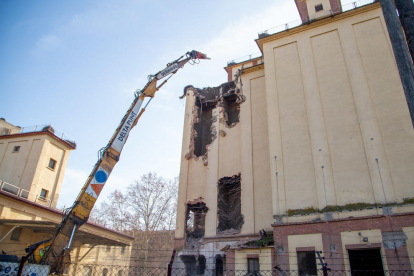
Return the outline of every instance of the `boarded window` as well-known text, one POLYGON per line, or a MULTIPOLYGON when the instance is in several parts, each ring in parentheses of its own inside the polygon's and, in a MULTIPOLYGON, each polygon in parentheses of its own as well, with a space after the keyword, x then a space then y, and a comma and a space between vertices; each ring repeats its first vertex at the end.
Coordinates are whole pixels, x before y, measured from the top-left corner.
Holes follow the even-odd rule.
POLYGON ((315 12, 323 11, 323 5, 321 4, 317 4, 319 5, 315 5, 315 12))
POLYGON ((315 251, 304 251, 302 252, 297 252, 297 259, 299 274, 299 276, 308 276, 317 275, 317 269, 315 251))
POLYGON ((224 177, 219 179, 218 186, 218 226, 218 233, 225 232, 229 232, 236 233, 240 232, 241 228, 244 223, 244 218, 241 212, 241 178, 240 174, 229 177, 224 177))
POLYGON ((248 272, 251 273, 258 273, 260 271, 260 267, 259 260, 258 258, 249 258, 247 259, 248 265, 248 272))
POLYGON ((18 228, 15 228, 12 232, 10 239, 14 241, 19 241, 21 232, 21 228, 20 227, 16 227, 18 228))

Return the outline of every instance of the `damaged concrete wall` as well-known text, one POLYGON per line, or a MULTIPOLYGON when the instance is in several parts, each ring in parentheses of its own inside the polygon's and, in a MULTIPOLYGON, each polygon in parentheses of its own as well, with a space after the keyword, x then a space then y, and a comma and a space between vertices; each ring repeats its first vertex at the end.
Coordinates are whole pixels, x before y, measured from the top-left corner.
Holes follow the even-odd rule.
POLYGON ((272 222, 271 201, 271 188, 267 174, 269 170, 260 160, 268 160, 268 152, 264 153, 259 148, 268 149, 267 145, 259 145, 268 142, 262 139, 262 135, 267 135, 267 118, 258 118, 265 115, 266 111, 261 104, 253 104, 249 101, 252 92, 258 98, 257 102, 263 101, 263 105, 266 105, 264 85, 255 86, 254 91, 250 91, 250 80, 263 75, 263 68, 251 74, 243 75, 243 91, 238 90, 234 82, 225 83, 217 87, 211 87, 200 89, 190 86, 186 87, 186 107, 179 193, 179 208, 177 216, 177 225, 176 238, 185 238, 185 223, 186 203, 201 197, 209 210, 205 217, 205 237, 213 237, 226 230, 219 225, 218 215, 218 183, 220 179, 243 175, 240 184, 241 193, 238 215, 244 223, 240 223, 236 230, 241 234, 252 234, 264 228, 269 228, 272 222), (252 134, 252 114, 257 117, 258 127, 252 134), (253 152, 253 137, 257 146, 254 150, 258 153, 253 152), (253 176, 253 166, 257 166, 257 173, 253 176))

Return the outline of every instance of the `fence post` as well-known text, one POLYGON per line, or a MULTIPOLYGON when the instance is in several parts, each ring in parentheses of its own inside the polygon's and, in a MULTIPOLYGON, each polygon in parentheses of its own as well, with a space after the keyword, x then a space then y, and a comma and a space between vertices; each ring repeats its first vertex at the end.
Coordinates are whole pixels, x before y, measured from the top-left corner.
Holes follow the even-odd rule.
POLYGON ((168 267, 167 276, 171 276, 172 274, 172 267, 174 260, 176 252, 176 250, 174 249, 171 257, 170 264, 169 262, 168 267))
POLYGON ((315 252, 317 255, 317 257, 315 258, 319 259, 320 263, 321 264, 317 264, 322 266, 322 268, 323 276, 328 276, 328 271, 329 271, 331 270, 327 267, 327 263, 324 263, 323 261, 325 258, 320 255, 322 252, 323 251, 315 251, 315 252))

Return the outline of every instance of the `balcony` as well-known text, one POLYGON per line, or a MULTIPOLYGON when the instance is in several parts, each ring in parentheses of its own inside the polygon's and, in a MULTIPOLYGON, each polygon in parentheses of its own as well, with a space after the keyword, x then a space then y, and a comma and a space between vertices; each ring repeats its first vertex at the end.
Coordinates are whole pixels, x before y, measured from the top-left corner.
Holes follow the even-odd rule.
POLYGON ((55 207, 57 203, 56 201, 52 201, 49 199, 36 194, 32 193, 29 191, 18 187, 9 183, 0 180, 0 191, 8 193, 13 195, 33 202, 50 208, 56 209, 55 207))

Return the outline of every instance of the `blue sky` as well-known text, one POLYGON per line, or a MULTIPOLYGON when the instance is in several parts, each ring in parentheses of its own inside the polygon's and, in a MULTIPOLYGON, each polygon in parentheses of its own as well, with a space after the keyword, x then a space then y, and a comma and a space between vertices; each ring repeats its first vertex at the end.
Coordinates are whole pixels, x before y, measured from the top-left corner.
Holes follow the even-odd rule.
POLYGON ((78 148, 70 154, 58 206, 72 204, 97 160, 97 151, 106 144, 133 99, 133 92, 145 85, 147 76, 164 68, 165 64, 194 49, 207 54, 213 59, 194 66, 186 65, 158 92, 136 127, 132 130, 121 157, 100 197, 99 202, 115 189, 122 189, 146 172, 153 171, 169 179, 179 175, 184 112, 184 102, 178 99, 186 85, 191 84, 197 87, 216 86, 228 80, 223 68, 227 61, 259 51, 254 40, 259 32, 299 18, 293 0, 254 1, 240 0, 185 1, 75 0, 60 1, 38 0, 0 0, 0 71, 1 115, 10 123, 21 126, 49 124, 64 132, 77 142, 78 148))

